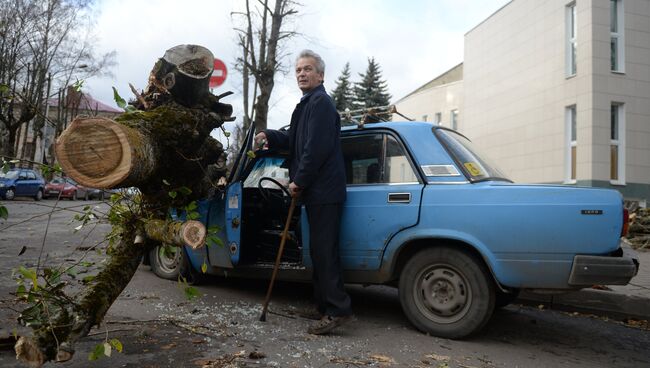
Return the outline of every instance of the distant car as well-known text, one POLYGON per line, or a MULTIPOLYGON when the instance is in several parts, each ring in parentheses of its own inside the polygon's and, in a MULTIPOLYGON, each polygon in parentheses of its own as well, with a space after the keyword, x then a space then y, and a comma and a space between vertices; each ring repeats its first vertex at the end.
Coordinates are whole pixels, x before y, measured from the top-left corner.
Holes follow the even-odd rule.
POLYGON ((32 197, 37 201, 43 198, 45 182, 41 176, 33 170, 29 169, 15 168, 17 169, 12 169, 5 173, 0 172, 0 197, 4 199, 11 200, 18 196, 28 197, 32 197))
POLYGON ((76 200, 80 198, 86 198, 88 191, 85 187, 76 185, 78 184, 71 179, 67 178, 56 178, 46 184, 45 187, 44 198, 51 198, 49 197, 58 198, 67 198, 71 200, 76 200))

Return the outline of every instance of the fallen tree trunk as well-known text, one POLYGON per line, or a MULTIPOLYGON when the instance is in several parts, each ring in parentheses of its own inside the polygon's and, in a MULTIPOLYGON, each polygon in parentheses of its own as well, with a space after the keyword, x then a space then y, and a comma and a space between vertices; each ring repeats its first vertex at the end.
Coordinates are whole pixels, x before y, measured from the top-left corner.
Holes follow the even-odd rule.
POLYGON ((200 221, 190 220, 185 222, 177 221, 170 222, 162 220, 149 220, 145 223, 144 228, 147 238, 163 243, 170 244, 177 246, 182 246, 187 245, 194 249, 197 249, 204 246, 207 232, 205 227, 200 221))
POLYGON ((139 213, 123 217, 123 223, 113 225, 121 228, 121 242, 110 250, 110 260, 106 266, 74 301, 62 303, 67 297, 57 299, 56 312, 37 310, 49 323, 34 327, 34 338, 23 337, 16 346, 17 357, 37 366, 49 360, 65 361, 72 357, 75 342, 88 334, 90 328, 99 324, 112 304, 129 282, 148 248, 161 242, 182 246, 200 247, 205 243, 206 230, 204 225, 197 221, 178 222, 169 220, 169 208, 183 209, 193 200, 209 197, 217 187, 216 182, 226 174, 225 156, 222 144, 210 136, 212 130, 221 126, 224 122, 233 120, 231 106, 220 102, 218 97, 209 93, 207 81, 212 71, 213 57, 207 49, 194 45, 180 45, 169 50, 156 63, 150 75, 147 88, 132 104, 138 110, 124 113, 113 120, 101 118, 77 118, 58 139, 55 146, 56 154, 65 173, 83 185, 96 188, 138 187, 142 195, 139 213), (135 241, 138 234, 146 236, 142 245, 135 241))

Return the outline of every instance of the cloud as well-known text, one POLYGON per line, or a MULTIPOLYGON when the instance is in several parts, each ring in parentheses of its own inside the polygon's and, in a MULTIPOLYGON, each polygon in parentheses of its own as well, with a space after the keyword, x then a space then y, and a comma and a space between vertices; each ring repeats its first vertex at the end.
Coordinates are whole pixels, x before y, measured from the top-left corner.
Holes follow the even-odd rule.
MULTIPOLYGON (((290 40, 283 49, 288 56, 283 60, 292 65, 295 53, 307 47, 323 55, 327 65, 325 87, 331 91, 346 62, 350 62, 353 80, 358 80, 358 74, 365 71, 368 57, 374 57, 380 65, 394 102, 463 60, 463 35, 506 3, 507 0, 463 0, 411 1, 333 0, 326 1, 304 0, 299 16, 289 25, 304 35, 290 40)), ((112 104, 111 86, 115 86, 123 97, 132 96, 127 83, 132 83, 139 89, 144 88, 150 70, 156 60, 169 48, 178 44, 193 43, 206 46, 229 67, 228 80, 215 93, 230 90, 236 93, 225 102, 232 103, 239 122, 241 115, 240 77, 233 68, 238 51, 231 12, 243 9, 242 0, 198 1, 159 0, 154 2, 143 0, 104 0, 99 3, 100 15, 95 29, 99 39, 98 50, 104 52, 116 50, 118 65, 114 71, 115 79, 92 78, 85 83, 89 92, 105 103, 112 104)), ((293 74, 277 75, 269 116, 269 126, 276 128, 287 124, 292 111, 300 96, 293 74)))

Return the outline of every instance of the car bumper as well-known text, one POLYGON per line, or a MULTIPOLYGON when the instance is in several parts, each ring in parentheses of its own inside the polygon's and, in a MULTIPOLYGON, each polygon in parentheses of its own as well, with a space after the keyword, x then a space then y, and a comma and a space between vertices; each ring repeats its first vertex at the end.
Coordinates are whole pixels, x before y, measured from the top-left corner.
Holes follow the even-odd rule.
POLYGON ((613 255, 607 256, 575 255, 568 283, 573 286, 589 286, 597 284, 604 285, 626 285, 637 274, 639 266, 638 255, 625 243, 621 242, 620 249, 613 255))

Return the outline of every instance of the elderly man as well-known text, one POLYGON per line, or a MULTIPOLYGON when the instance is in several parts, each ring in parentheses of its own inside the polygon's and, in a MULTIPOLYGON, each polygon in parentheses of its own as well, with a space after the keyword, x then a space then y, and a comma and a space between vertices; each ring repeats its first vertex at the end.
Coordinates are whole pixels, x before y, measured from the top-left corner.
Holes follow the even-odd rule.
POLYGON ((331 99, 327 94, 323 86, 325 64, 321 57, 311 50, 303 50, 297 58, 295 70, 298 86, 304 94, 292 114, 289 131, 266 130, 257 134, 255 140, 258 145, 267 145, 271 148, 288 149, 290 153, 290 179, 289 190, 292 196, 300 198, 306 208, 310 231, 310 253, 313 265, 313 278, 314 294, 321 319, 307 330, 311 334, 326 334, 349 319, 352 313, 350 298, 344 289, 339 253, 339 237, 341 214, 346 195, 346 181, 344 164, 340 141, 340 118, 331 99))

